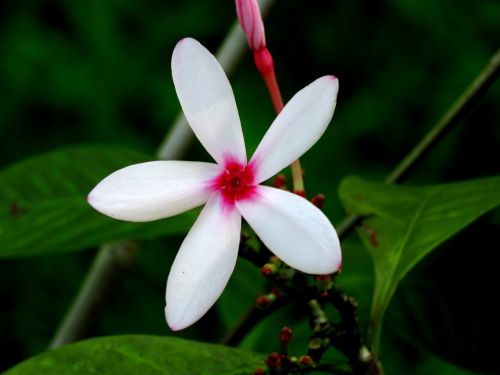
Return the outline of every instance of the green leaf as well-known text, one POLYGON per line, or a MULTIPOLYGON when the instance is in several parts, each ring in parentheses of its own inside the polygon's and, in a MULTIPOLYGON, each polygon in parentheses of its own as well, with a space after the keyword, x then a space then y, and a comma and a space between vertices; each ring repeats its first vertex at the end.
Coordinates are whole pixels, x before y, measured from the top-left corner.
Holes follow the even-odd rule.
POLYGON ((191 212, 164 220, 147 223, 133 223, 114 220, 99 213, 88 205, 86 198, 91 189, 103 178, 114 171, 128 165, 146 161, 148 157, 139 153, 119 148, 89 146, 59 150, 18 163, 0 172, 0 258, 15 257, 22 257, 88 248, 104 242, 132 238, 151 238, 162 235, 185 233, 194 221, 195 213, 191 212))
POLYGON ((347 178, 340 186, 340 197, 349 211, 364 217, 362 224, 358 227, 358 231, 374 262, 375 280, 375 287, 371 315, 371 328, 374 347, 378 346, 382 320, 388 305, 400 281, 423 257, 443 242, 482 215, 500 204, 500 177, 484 179, 451 184, 422 187, 393 186, 380 183, 372 183, 356 178, 347 178))
POLYGON ((64 346, 58 349, 44 353, 19 364, 8 371, 3 375, 36 375, 40 374, 63 375, 94 374, 121 375, 125 374, 150 375, 160 374, 169 375, 243 375, 251 374, 258 367, 262 366, 261 362, 263 355, 257 353, 211 344, 192 341, 170 337, 162 337, 139 335, 124 335, 95 338, 64 346))

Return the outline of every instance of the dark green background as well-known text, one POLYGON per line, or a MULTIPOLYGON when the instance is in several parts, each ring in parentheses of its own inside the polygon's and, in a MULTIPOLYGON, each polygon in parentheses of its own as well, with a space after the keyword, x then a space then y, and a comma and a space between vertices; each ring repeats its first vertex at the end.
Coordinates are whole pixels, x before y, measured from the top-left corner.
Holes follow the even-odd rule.
MULTIPOLYGON (((327 197, 325 212, 336 223, 345 215, 335 192, 342 177, 355 174, 380 181, 445 111, 484 66, 500 44, 500 3, 496 0, 418 0, 366 1, 354 0, 318 1, 280 0, 266 21, 268 47, 274 56, 278 77, 285 100, 317 77, 333 73, 341 80, 338 103, 332 124, 318 144, 302 159, 309 194, 323 192, 327 197)), ((0 2, 0 168, 32 155, 67 145, 91 143, 120 145, 153 154, 180 109, 170 76, 170 57, 177 40, 190 35, 214 52, 235 18, 234 1, 212 0, 167 1, 97 0, 75 1, 9 0, 0 2)), ((43 351, 83 277, 93 255, 94 250, 75 254, 0 262, 0 370, 43 351)), ((170 334, 163 317, 165 278, 182 237, 147 242, 129 276, 115 292, 96 321, 92 335, 127 333, 170 334)), ((420 165, 407 183, 431 184, 499 174, 499 147, 500 84, 496 84, 456 130, 420 165)), ((466 351, 462 357, 443 349, 447 343, 435 347, 404 328, 405 315, 397 315, 402 326, 386 324, 388 338, 383 358, 388 373, 435 373, 451 374, 460 373, 429 354, 429 350, 442 357, 477 370, 491 369, 483 359, 466 351)), ((202 321, 179 335, 213 342, 220 339, 261 292, 259 275, 253 267, 242 261, 221 301, 202 321)), ((481 259, 481 252, 500 250, 488 236, 498 233, 491 217, 489 234, 483 234, 483 226, 475 226, 463 235, 475 237, 474 246, 466 246, 467 241, 455 241, 453 250, 441 249, 409 277, 428 271, 448 282, 435 283, 445 291, 459 289, 455 297, 462 297, 464 306, 475 305, 460 293, 460 285, 479 280, 487 298, 492 296, 492 279, 475 278, 474 271, 483 276, 481 261, 465 275, 452 270, 458 253, 467 256, 473 247, 473 260, 481 259), (447 266, 435 270, 440 261, 447 266)), ((265 89, 248 54, 231 78, 250 155, 275 115, 265 89)), ((362 250, 345 256, 344 274, 348 288, 369 295, 369 288, 360 288, 354 276, 370 270, 369 260, 362 250)), ((268 329, 261 328, 242 343, 245 348, 266 352, 277 348, 268 329)), ((291 318, 293 314, 285 312, 275 317, 274 333, 284 324, 297 325, 299 339, 293 344, 298 355, 306 350, 306 330, 291 318)), ((196 141, 186 158, 194 160, 209 160, 206 153, 196 141)), ((498 348, 495 338, 486 335, 466 340, 489 340, 498 348)))

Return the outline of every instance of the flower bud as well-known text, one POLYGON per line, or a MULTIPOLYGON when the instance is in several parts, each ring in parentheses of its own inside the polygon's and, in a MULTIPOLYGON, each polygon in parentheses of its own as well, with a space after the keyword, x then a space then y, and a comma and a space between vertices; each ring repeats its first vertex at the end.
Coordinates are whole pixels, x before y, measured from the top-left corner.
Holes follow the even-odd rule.
POLYGON ((282 264, 282 262, 278 257, 273 255, 273 256, 270 257, 269 260, 270 263, 278 265, 278 266, 282 264))
POLYGON ((252 375, 265 375, 265 370, 261 368, 257 368, 254 372, 254 374, 252 375))
POLYGON ((276 274, 277 270, 278 267, 274 264, 270 263, 268 263, 263 266, 262 266, 260 270, 261 274, 265 277, 270 277, 275 274, 276 274))
POLYGON ((320 209, 322 208, 325 200, 325 196, 322 194, 318 194, 312 198, 311 201, 314 205, 320 209))
POLYGON ((270 368, 273 369, 279 368, 281 365, 281 356, 280 354, 276 352, 272 352, 269 356, 267 360, 267 363, 270 368))
POLYGON ((273 302, 265 295, 257 298, 256 303, 256 307, 261 310, 267 309, 271 304, 273 302))
POLYGON ((284 174, 278 174, 274 179, 272 183, 272 186, 276 188, 282 189, 286 189, 286 178, 284 174))
POLYGON ((280 347, 281 353, 285 355, 288 353, 288 346, 292 339, 293 333, 291 329, 291 328, 284 326, 280 331, 279 337, 280 347))
POLYGON ((358 357, 358 359, 362 362, 366 363, 370 362, 373 358, 373 356, 371 352, 369 351, 367 347, 363 345, 359 350, 358 357))
POLYGON ((238 19, 247 38, 251 50, 258 51, 266 47, 265 34, 264 27, 257 0, 235 0, 238 19))
POLYGON ((299 364, 302 370, 303 369, 309 369, 314 367, 315 365, 315 364, 312 358, 308 355, 304 355, 300 357, 299 358, 299 364))
POLYGON ((334 282, 331 276, 332 275, 316 275, 315 278, 317 285, 319 296, 323 298, 327 297, 328 293, 329 290, 334 286, 334 282))
POLYGON ((293 334, 292 330, 290 327, 284 326, 280 331, 279 339, 281 343, 283 343, 287 344, 291 342, 293 334))
POLYGON ((321 338, 317 337, 315 337, 309 341, 308 348, 311 350, 316 351, 322 348, 323 344, 321 338))

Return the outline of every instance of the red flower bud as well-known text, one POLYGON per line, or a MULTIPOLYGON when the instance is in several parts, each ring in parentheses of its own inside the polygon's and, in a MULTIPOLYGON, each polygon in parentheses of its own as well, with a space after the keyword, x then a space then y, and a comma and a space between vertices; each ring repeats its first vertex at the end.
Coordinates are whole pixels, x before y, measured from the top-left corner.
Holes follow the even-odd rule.
POLYGON ((263 276, 265 277, 269 277, 276 273, 276 267, 274 264, 270 264, 268 263, 261 267, 260 271, 263 276))
POLYGON ((258 51, 266 46, 264 27, 257 0, 235 0, 238 19, 247 38, 251 50, 258 51))
POLYGON ((285 175, 281 174, 278 174, 273 181, 272 186, 276 188, 285 188, 286 186, 286 179, 285 175))
POLYGON ((291 328, 285 326, 280 330, 279 339, 280 343, 283 344, 288 344, 290 343, 292 339, 293 333, 291 328))
POLYGON ((274 369, 280 367, 281 363, 281 356, 280 354, 276 352, 272 352, 269 356, 267 360, 267 363, 270 368, 274 369))
POLYGON ((265 375, 265 370, 261 368, 257 368, 254 372, 254 374, 252 375, 265 375))
POLYGON ((318 194, 312 198, 311 201, 315 206, 321 209, 323 207, 325 199, 325 196, 322 194, 318 194))
POLYGON ((271 303, 271 302, 267 296, 261 296, 257 298, 256 303, 256 307, 259 309, 265 309, 269 307, 271 303))

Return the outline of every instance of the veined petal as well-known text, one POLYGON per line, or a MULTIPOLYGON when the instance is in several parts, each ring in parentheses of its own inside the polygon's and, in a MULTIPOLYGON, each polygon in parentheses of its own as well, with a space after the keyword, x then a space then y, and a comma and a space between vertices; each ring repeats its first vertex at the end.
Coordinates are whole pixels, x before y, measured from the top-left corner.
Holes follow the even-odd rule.
POLYGON ((178 97, 187 120, 197 137, 213 158, 222 166, 228 158, 245 165, 247 160, 243 136, 234 96, 228 80, 223 70, 213 55, 197 41, 191 38, 187 38, 180 41, 175 48, 172 58, 172 71, 174 84, 178 97))
POLYGON ((341 254, 339 240, 335 230, 325 215, 315 206, 304 198, 286 191, 261 185, 256 188, 257 199, 236 201, 236 207, 266 246, 281 259, 290 266, 301 271, 312 274, 329 274, 338 270, 341 266, 341 254))
POLYGON ((271 177, 289 165, 312 147, 325 131, 332 118, 336 103, 338 88, 338 80, 333 76, 325 76, 318 79, 297 93, 286 105, 276 118, 260 143, 251 160, 255 164, 258 184, 271 177))
POLYGON ((210 199, 182 244, 173 264, 168 278, 166 292, 166 305, 165 312, 167 321, 172 330, 180 330, 192 324, 202 317, 217 300, 225 287, 234 269, 237 257, 240 238, 241 216, 235 208, 225 206, 219 194, 215 193, 210 199))
POLYGON ((98 211, 115 219, 139 222, 155 220, 175 215, 205 203, 213 192, 209 186, 210 181, 221 172, 221 167, 216 164, 209 163, 182 161, 154 161, 134 165, 118 170, 105 178, 91 191, 88 197, 88 203, 98 211))

